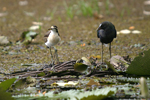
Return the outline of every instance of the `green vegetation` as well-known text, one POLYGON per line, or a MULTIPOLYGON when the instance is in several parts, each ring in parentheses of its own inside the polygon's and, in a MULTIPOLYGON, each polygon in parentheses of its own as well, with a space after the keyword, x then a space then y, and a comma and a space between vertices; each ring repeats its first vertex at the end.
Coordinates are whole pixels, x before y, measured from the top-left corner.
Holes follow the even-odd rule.
POLYGON ((64 0, 64 5, 66 12, 67 16, 72 19, 73 19, 74 15, 73 11, 73 7, 71 6, 68 7, 65 1, 64 0))
POLYGON ((130 74, 141 75, 150 75, 150 62, 149 64, 150 60, 150 49, 147 51, 142 52, 144 53, 140 53, 138 57, 134 58, 134 59, 129 66, 126 72, 126 73, 130 74))
POLYGON ((80 9, 78 10, 81 10, 82 15, 85 16, 92 16, 93 14, 93 10, 91 6, 87 3, 82 0, 78 1, 78 4, 80 9))
POLYGON ((9 79, 0 83, 0 100, 13 100, 15 99, 11 97, 11 94, 6 92, 6 90, 10 88, 11 85, 15 82, 16 78, 11 78, 13 79, 9 79))
POLYGON ((92 2, 87 2, 84 0, 80 0, 76 2, 78 3, 71 6, 68 6, 66 2, 64 2, 64 6, 66 11, 66 13, 68 17, 69 18, 73 19, 75 15, 80 15, 80 14, 86 17, 88 16, 92 17, 94 12, 98 12, 99 14, 100 10, 100 9, 98 5, 98 0, 90 1, 92 2))
POLYGON ((110 10, 109 5, 110 4, 109 0, 106 0, 105 4, 106 14, 109 15, 110 13, 110 11, 109 8, 110 10))
MULTIPOLYGON (((0 14, 0 31, 1 36, 5 36, 11 43, 11 45, 0 45, 0 63, 1 81, 5 80, 8 77, 15 73, 19 75, 21 71, 25 71, 24 73, 32 72, 32 70, 39 70, 45 66, 43 65, 49 65, 50 61, 49 51, 46 47, 44 43, 44 36, 48 28, 52 25, 58 25, 59 33, 61 37, 61 42, 57 45, 60 62, 63 62, 72 60, 76 60, 84 56, 88 58, 94 55, 101 55, 101 45, 99 40, 96 36, 96 30, 99 24, 104 21, 111 21, 116 27, 117 31, 127 29, 131 26, 134 26, 135 30, 141 31, 141 34, 118 34, 116 39, 112 43, 112 56, 118 55, 123 56, 130 56, 132 62, 126 73, 138 75, 149 75, 149 53, 150 45, 149 41, 150 33, 149 35, 150 29, 149 30, 150 23, 149 19, 145 19, 145 18, 142 14, 141 4, 143 4, 143 0, 138 0, 138 2, 135 0, 127 0, 124 2, 121 0, 83 0, 79 1, 71 0, 67 0, 66 4, 67 4, 66 8, 65 8, 62 0, 52 0, 50 3, 48 0, 39 2, 38 1, 26 0, 28 4, 24 6, 19 6, 18 3, 20 1, 3 0, 5 1, 0 0, 0 1, 5 2, 0 4, 2 8, 0 14), (31 22, 39 21, 43 24, 41 29, 41 25, 38 30, 32 31, 40 34, 35 37, 35 39, 31 39, 31 37, 27 36, 27 41, 35 40, 30 43, 26 49, 24 45, 17 44, 16 42, 21 34, 27 30, 31 26, 31 22), (101 15, 104 17, 96 18, 92 14, 98 11, 97 16, 101 15), (24 13, 25 11, 30 13, 31 11, 32 17, 24 13), (143 56, 141 53, 138 57, 138 53, 145 51, 143 56), (139 46, 133 46, 137 44, 142 44, 139 46), (114 6, 110 6, 111 3, 114 6), (85 43, 85 45, 81 44, 85 43)), ((64 94, 69 92, 73 94, 75 93, 72 89, 82 94, 81 91, 86 94, 86 91, 93 92, 95 88, 99 89, 107 89, 104 87, 117 88, 116 92, 113 93, 113 95, 106 95, 116 99, 120 99, 120 93, 125 97, 133 99, 140 99, 140 88, 135 86, 139 83, 139 78, 134 78, 130 76, 124 78, 125 72, 118 72, 124 75, 107 75, 104 73, 97 73, 97 79, 100 85, 101 86, 95 87, 94 85, 91 87, 86 87, 86 81, 90 81, 84 78, 85 73, 82 74, 77 81, 82 80, 87 80, 82 83, 82 81, 75 87, 52 87, 51 83, 56 82, 60 77, 65 79, 67 83, 69 78, 65 78, 71 75, 63 76, 60 71, 59 77, 55 76, 46 76, 51 79, 48 82, 43 78, 38 81, 39 77, 34 77, 38 78, 36 83, 29 88, 30 90, 16 92, 14 89, 8 91, 16 95, 16 99, 20 100, 21 98, 19 94, 23 96, 30 96, 25 98, 24 100, 33 99, 43 100, 44 99, 48 99, 47 95, 52 96, 59 98, 63 95, 71 96, 73 95, 64 94), (58 88, 65 89, 71 88, 70 91, 61 93, 55 92, 58 88), (38 91, 31 92, 33 88, 39 88, 43 92, 39 93, 38 91), (44 91, 51 94, 43 94, 44 91), (100 74, 104 74, 104 77, 100 75, 100 74)), ((5 91, 0 88, 0 95, 0 100, 4 100, 6 99, 1 97, 9 97, 5 100, 11 100, 11 94, 5 91)), ((24 87, 26 85, 26 81, 20 79, 13 88, 24 87)), ((109 59, 109 54, 108 49, 106 44, 104 47, 105 48, 104 52, 105 52, 104 58, 107 62, 109 59)), ((50 70, 46 75, 50 73, 50 75, 55 74, 50 70)), ((101 61, 100 56, 96 63, 100 63, 101 61)), ((95 77, 85 77, 88 78, 94 79, 95 77)), ((149 76, 145 79, 149 81, 149 76)), ((68 74, 71 70, 67 70, 68 74)), ((96 66, 93 68, 95 71, 96 66)), ((87 66, 84 66, 86 70, 87 66)), ((147 83, 150 84, 150 81, 147 83)), ((106 70, 108 73, 110 72, 106 70)))
POLYGON ((38 74, 38 78, 39 77, 45 76, 45 74, 46 73, 42 72, 38 74))
POLYGON ((47 10, 46 15, 50 16, 50 17, 52 20, 57 9, 57 7, 55 7, 51 10, 47 10))
POLYGON ((16 79, 17 78, 11 78, 13 79, 9 79, 0 83, 0 88, 1 88, 5 91, 13 84, 16 79))

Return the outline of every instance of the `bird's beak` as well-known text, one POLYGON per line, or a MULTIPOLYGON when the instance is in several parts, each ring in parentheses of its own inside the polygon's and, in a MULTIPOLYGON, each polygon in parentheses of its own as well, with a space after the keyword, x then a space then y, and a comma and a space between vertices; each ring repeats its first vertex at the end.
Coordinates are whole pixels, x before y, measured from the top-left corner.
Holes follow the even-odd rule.
POLYGON ((101 27, 101 23, 97 29, 98 31, 101 27))
POLYGON ((100 27, 98 27, 96 31, 98 31, 100 27))

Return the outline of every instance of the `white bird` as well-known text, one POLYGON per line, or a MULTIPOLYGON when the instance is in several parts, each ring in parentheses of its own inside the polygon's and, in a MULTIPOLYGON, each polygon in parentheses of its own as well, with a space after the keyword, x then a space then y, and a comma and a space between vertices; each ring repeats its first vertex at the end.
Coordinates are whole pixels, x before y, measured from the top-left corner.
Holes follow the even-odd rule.
POLYGON ((50 50, 51 57, 52 61, 52 67, 54 64, 54 59, 51 51, 51 47, 54 47, 55 51, 55 56, 58 64, 59 62, 59 58, 58 57, 57 50, 54 46, 61 40, 60 36, 58 32, 57 26, 51 26, 51 27, 47 33, 48 34, 44 36, 47 37, 47 42, 45 44, 50 50))

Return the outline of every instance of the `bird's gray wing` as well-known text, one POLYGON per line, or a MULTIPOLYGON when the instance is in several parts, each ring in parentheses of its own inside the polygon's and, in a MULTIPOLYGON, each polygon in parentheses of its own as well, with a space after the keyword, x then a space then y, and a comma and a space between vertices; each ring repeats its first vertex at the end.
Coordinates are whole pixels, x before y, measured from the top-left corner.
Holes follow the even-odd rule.
POLYGON ((51 30, 49 30, 44 36, 44 37, 48 37, 51 32, 51 30))

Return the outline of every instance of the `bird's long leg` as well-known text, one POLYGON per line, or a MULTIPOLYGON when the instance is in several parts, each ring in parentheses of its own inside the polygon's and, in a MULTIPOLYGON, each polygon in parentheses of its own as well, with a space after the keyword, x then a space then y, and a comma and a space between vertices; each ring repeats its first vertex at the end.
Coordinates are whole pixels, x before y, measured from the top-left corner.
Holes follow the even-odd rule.
POLYGON ((102 47, 101 56, 102 58, 101 57, 102 63, 103 65, 103 44, 102 42, 102 47))
MULTIPOLYGON (((57 50, 54 46, 55 52, 55 58, 56 56, 57 63, 59 63, 58 54, 57 55, 57 50)), ((51 69, 55 71, 54 67, 54 65, 51 69)))
POLYGON ((50 52, 52 63, 52 67, 54 65, 53 54, 52 56, 51 46, 50 48, 50 52))
POLYGON ((110 57, 111 59, 111 44, 110 42, 109 47, 110 57))
POLYGON ((54 46, 55 51, 55 55, 57 62, 58 63, 59 63, 58 52, 57 54, 57 50, 54 46))

